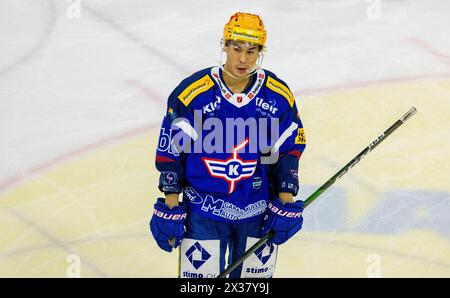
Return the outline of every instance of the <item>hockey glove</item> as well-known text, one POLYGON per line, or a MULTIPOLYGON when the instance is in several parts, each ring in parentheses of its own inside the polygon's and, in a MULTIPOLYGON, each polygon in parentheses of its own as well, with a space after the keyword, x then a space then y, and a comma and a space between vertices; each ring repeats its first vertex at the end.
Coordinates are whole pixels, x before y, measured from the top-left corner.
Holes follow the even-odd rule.
POLYGON ((275 232, 274 236, 267 241, 279 245, 284 243, 302 228, 303 220, 302 214, 304 207, 304 201, 297 201, 293 203, 287 203, 283 205, 279 198, 275 197, 272 201, 269 202, 268 206, 262 227, 260 231, 260 238, 267 234, 269 230, 273 230, 275 232))
POLYGON ((150 223, 150 230, 159 247, 167 252, 171 252, 173 248, 178 247, 184 237, 184 227, 187 214, 185 205, 176 206, 171 209, 165 204, 165 200, 162 198, 158 198, 154 206, 154 211, 150 223))

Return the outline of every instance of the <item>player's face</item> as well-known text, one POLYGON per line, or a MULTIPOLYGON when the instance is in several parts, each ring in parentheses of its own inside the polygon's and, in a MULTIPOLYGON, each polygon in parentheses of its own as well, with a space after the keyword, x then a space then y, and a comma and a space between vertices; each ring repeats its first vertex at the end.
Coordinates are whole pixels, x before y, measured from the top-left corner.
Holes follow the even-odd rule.
POLYGON ((257 62, 259 54, 259 50, 257 45, 241 42, 234 41, 230 41, 228 46, 224 48, 227 55, 227 60, 225 66, 233 75, 239 78, 244 78, 248 77, 248 74, 252 71, 254 67, 257 62))

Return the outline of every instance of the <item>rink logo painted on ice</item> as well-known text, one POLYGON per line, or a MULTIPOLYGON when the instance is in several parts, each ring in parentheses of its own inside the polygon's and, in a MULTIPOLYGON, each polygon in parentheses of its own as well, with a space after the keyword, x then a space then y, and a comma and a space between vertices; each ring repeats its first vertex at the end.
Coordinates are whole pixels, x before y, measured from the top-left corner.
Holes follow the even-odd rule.
POLYGON ((189 261, 194 267, 194 268, 198 270, 211 256, 209 252, 204 248, 201 246, 199 242, 195 242, 186 252, 186 256, 189 261))
POLYGON ((257 160, 244 160, 239 157, 238 151, 242 149, 249 143, 248 137, 245 141, 237 145, 233 148, 233 152, 231 157, 225 160, 216 159, 208 158, 203 157, 202 160, 210 175, 213 177, 225 180, 228 184, 228 194, 232 193, 236 187, 236 183, 241 180, 251 177, 255 171, 257 163, 257 160))
POLYGON ((181 102, 186 106, 188 106, 193 99, 198 95, 208 90, 215 85, 214 84, 209 75, 205 75, 205 76, 189 85, 178 97, 181 102))

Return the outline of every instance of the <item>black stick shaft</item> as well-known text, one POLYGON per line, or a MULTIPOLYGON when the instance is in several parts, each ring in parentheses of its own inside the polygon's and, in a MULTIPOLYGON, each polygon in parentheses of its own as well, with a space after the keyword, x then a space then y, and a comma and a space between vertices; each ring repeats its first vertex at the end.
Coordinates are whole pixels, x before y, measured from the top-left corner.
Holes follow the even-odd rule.
MULTIPOLYGON (((375 148, 407 120, 414 115, 417 111, 416 107, 413 107, 393 124, 384 132, 376 139, 364 149, 348 163, 342 168, 333 176, 329 179, 312 194, 305 200, 304 205, 305 208, 311 203, 339 179, 345 174, 356 164, 371 151, 375 148)), ((270 231, 250 248, 235 262, 233 263, 220 274, 219 273, 218 278, 224 278, 233 271, 241 264, 251 255, 259 248, 269 240, 275 233, 274 231, 270 231)))

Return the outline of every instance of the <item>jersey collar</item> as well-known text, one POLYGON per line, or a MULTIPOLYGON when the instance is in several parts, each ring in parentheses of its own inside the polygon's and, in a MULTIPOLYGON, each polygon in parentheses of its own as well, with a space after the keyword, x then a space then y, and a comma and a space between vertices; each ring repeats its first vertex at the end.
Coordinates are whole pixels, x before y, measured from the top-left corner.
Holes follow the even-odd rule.
POLYGON ((216 66, 211 69, 211 74, 213 78, 217 83, 221 92, 223 97, 229 101, 230 103, 239 108, 248 104, 256 95, 259 91, 263 85, 266 76, 264 70, 260 69, 256 72, 256 78, 251 88, 249 88, 247 93, 233 93, 228 89, 226 85, 222 80, 220 73, 220 68, 216 66))

